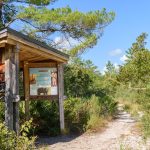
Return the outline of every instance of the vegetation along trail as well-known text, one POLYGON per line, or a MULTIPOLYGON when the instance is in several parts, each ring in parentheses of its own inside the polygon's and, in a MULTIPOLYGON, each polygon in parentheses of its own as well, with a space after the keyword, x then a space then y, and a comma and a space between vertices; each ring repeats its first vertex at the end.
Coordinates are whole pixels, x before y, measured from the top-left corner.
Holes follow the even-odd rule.
POLYGON ((40 145, 44 145, 45 146, 41 146, 41 149, 47 148, 53 150, 103 150, 119 150, 123 149, 140 150, 150 150, 150 141, 146 143, 143 140, 136 128, 136 120, 131 117, 130 114, 124 111, 123 110, 121 105, 119 105, 118 112, 116 119, 108 124, 106 129, 102 133, 98 133, 84 134, 80 136, 77 137, 73 136, 66 136, 51 138, 44 138, 40 139, 40 145))

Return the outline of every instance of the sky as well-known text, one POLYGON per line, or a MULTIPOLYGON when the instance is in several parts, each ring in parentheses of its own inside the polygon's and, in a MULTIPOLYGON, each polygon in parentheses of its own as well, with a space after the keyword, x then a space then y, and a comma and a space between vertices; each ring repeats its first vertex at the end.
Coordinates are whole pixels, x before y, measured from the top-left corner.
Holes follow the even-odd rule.
MULTIPOLYGON (((82 55, 82 59, 88 60, 88 59, 92 61, 94 65, 96 65, 101 72, 104 72, 106 63, 107 63, 109 59, 116 67, 119 65, 123 64, 125 59, 126 59, 125 54, 125 53, 131 46, 133 42, 135 42, 136 38, 143 32, 149 33, 149 37, 147 39, 147 48, 149 48, 150 50, 150 0, 79 0, 58 0, 50 7, 59 7, 64 7, 69 6, 74 10, 78 10, 84 12, 99 10, 103 9, 101 8, 106 8, 107 11, 114 11, 116 15, 115 20, 109 25, 104 29, 104 33, 103 35, 98 42, 96 46, 91 49, 88 49, 87 52, 82 55)), ((56 38, 56 41, 59 41, 61 39, 56 38)))
MULTIPOLYGON (((102 8, 106 8, 107 11, 114 11, 116 15, 115 19, 110 25, 105 28, 104 33, 103 35, 94 48, 90 49, 85 53, 82 56, 83 59, 90 59, 98 68, 101 72, 103 72, 106 64, 109 59, 113 64, 118 65, 122 64, 125 59, 125 51, 127 51, 129 47, 130 48, 132 44, 141 33, 144 32, 148 33, 150 37, 150 1, 150 0, 79 0, 58 0, 55 4, 54 6, 57 7, 69 6, 74 10, 76 9, 85 12, 97 10, 101 10, 102 8)), ((149 36, 147 39, 147 48, 150 48, 150 38, 149 36)))

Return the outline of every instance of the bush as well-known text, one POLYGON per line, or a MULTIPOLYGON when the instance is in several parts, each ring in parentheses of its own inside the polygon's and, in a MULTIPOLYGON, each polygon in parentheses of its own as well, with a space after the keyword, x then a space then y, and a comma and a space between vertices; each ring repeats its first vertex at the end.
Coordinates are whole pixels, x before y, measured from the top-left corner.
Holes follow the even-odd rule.
POLYGON ((77 98, 70 98, 64 101, 65 120, 66 126, 69 131, 74 132, 83 132, 86 124, 87 122, 88 117, 87 106, 88 104, 86 100, 85 99, 77 98))
POLYGON ((99 100, 99 98, 93 95, 89 101, 88 102, 88 110, 89 118, 87 122, 86 128, 87 130, 89 129, 93 129, 97 128, 100 124, 103 124, 102 115, 102 106, 99 100))
POLYGON ((148 89, 140 93, 140 96, 141 100, 139 104, 141 107, 141 109, 144 115, 142 117, 141 121, 141 125, 144 137, 145 138, 146 138, 150 137, 150 89, 148 89))
POLYGON ((138 92, 135 90, 131 89, 126 86, 122 85, 123 86, 118 86, 116 91, 115 96, 117 99, 121 100, 121 102, 125 101, 129 101, 129 102, 133 103, 137 102, 137 100, 139 96, 138 92))
POLYGON ((124 86, 120 86, 117 91, 116 94, 116 99, 118 99, 118 101, 124 104, 124 108, 128 111, 134 116, 138 117, 141 129, 144 137, 146 138, 150 137, 150 89, 138 90, 129 89, 129 88, 124 86), (141 114, 143 115, 140 115, 141 114))
POLYGON ((137 90, 135 90, 131 89, 126 86, 118 86, 116 92, 115 97, 116 101, 117 101, 122 104, 124 104, 124 109, 129 112, 131 113, 131 115, 137 116, 139 111, 141 111, 141 108, 139 104, 140 100, 140 95, 137 90))
POLYGON ((0 149, 3 150, 31 150, 35 148, 34 144, 35 140, 35 137, 28 138, 27 134, 29 130, 30 126, 30 123, 32 122, 27 122, 21 127, 20 134, 21 135, 15 135, 17 134, 13 131, 8 130, 8 128, 2 123, 0 123, 0 149))
POLYGON ((150 137, 150 113, 145 113, 141 120, 141 125, 144 137, 145 138, 146 138, 150 137))
POLYGON ((30 105, 30 111, 32 118, 33 116, 33 121, 34 127, 35 125, 34 132, 35 134, 44 135, 48 135, 55 136, 59 134, 60 133, 59 122, 59 113, 58 102, 56 101, 32 101, 30 105))
POLYGON ((104 124, 105 120, 104 118, 110 117, 111 116, 115 113, 116 109, 116 104, 113 99, 112 99, 109 97, 105 97, 101 99, 100 98, 93 95, 92 97, 88 99, 74 98, 70 98, 67 100, 66 100, 64 104, 66 121, 68 130, 71 131, 77 132, 82 132, 88 130, 94 129, 98 127, 98 126, 102 126, 104 124))
MULTIPOLYGON (((116 105, 115 101, 111 98, 107 96, 100 98, 94 95, 90 98, 68 98, 68 99, 64 101, 65 124, 66 127, 68 132, 79 133, 81 133, 87 130, 94 129, 96 125, 99 126, 103 125, 105 119, 103 118, 113 116, 116 110, 116 105)), ((59 120, 59 111, 58 104, 57 102, 43 101, 35 101, 31 103, 31 107, 30 111, 33 118, 33 122, 35 126, 35 133, 41 135, 41 133, 44 135, 53 135, 51 136, 57 135, 60 133, 59 120)))
POLYGON ((4 102, 0 102, 0 122, 3 122, 4 120, 4 118, 5 114, 4 116, 5 109, 4 104, 5 106, 4 102))

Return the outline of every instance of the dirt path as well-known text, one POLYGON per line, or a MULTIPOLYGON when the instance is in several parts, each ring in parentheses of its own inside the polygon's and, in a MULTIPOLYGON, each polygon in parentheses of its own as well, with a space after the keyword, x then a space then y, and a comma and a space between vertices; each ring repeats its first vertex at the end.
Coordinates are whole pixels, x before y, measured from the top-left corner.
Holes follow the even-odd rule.
POLYGON ((123 111, 121 105, 119 108, 119 112, 115 120, 114 121, 109 123, 108 126, 105 131, 101 133, 85 134, 82 135, 77 137, 73 136, 67 136, 52 138, 46 138, 40 139, 40 143, 48 146, 43 146, 42 150, 46 148, 52 150, 150 150, 150 142, 146 144, 144 142, 141 137, 136 130, 135 125, 136 127, 136 122, 127 112, 123 111))

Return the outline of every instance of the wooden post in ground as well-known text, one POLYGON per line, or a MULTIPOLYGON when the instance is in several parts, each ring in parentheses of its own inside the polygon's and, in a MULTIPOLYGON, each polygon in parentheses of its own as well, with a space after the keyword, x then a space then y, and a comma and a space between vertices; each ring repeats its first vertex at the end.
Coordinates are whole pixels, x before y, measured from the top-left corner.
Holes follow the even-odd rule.
POLYGON ((11 58, 7 58, 5 61, 5 119, 6 127, 7 125, 8 129, 13 130, 13 105, 12 90, 12 81, 11 83, 12 79, 11 77, 12 73, 12 63, 10 59, 11 58))
POLYGON ((29 92, 30 94, 29 87, 29 70, 28 63, 29 62, 25 61, 23 67, 24 65, 24 87, 25 101, 25 112, 26 120, 29 120, 30 115, 29 112, 29 92))
POLYGON ((64 98, 63 100, 64 96, 64 78, 63 77, 64 73, 63 69, 64 71, 64 66, 61 62, 61 64, 58 64, 58 87, 59 101, 59 110, 60 124, 60 128, 62 135, 64 132, 65 127, 64 120, 64 109, 63 102, 64 98))
POLYGON ((14 47, 13 50, 14 60, 12 60, 13 62, 13 80, 14 78, 13 91, 14 98, 13 105, 13 128, 14 130, 18 135, 19 131, 19 102, 20 98, 19 93, 19 47, 18 45, 14 47))
POLYGON ((19 97, 19 79, 18 81, 19 75, 19 51, 15 48, 9 45, 7 45, 5 49, 5 55, 4 53, 5 59, 5 122, 7 126, 10 130, 13 130, 17 132, 18 134, 19 126, 19 103, 18 105, 19 97))

